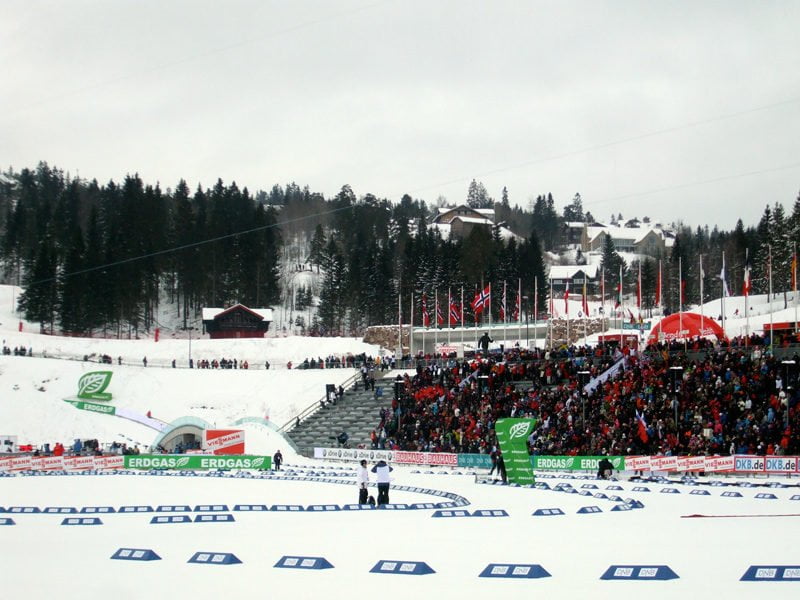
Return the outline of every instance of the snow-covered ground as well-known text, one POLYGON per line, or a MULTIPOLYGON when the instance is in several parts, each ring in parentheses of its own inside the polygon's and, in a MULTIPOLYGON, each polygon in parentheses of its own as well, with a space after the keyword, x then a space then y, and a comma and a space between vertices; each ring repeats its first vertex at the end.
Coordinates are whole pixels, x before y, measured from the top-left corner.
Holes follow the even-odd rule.
MULTIPOLYGON (((62 526, 63 514, 2 514, 15 520, 17 525, 1 527, 4 546, 2 589, 7 596, 34 599, 97 597, 137 599, 163 594, 199 599, 226 597, 315 598, 348 598, 358 595, 403 600, 410 598, 482 598, 504 596, 564 598, 754 598, 797 598, 799 582, 740 582, 749 566, 800 565, 795 543, 800 529, 795 488, 784 489, 703 487, 709 496, 689 495, 697 486, 646 484, 651 492, 634 492, 637 483, 538 478, 552 485, 565 480, 583 492, 583 485, 598 485, 593 492, 640 500, 645 508, 612 513, 613 501, 562 492, 477 484, 472 474, 418 474, 414 468, 395 468, 393 485, 455 493, 467 499, 466 511, 506 510, 508 517, 433 517, 433 509, 283 513, 233 511, 235 504, 333 504, 341 507, 357 500, 351 469, 317 465, 296 470, 298 477, 316 473, 306 481, 130 475, 1 478, 2 506, 73 507, 164 505, 226 504, 235 522, 150 524, 153 513, 101 515, 102 526, 62 526), (668 566, 679 578, 668 581, 608 581, 600 578, 612 566, 668 566), (478 577, 490 563, 541 565, 551 577, 513 580, 478 577), (370 573, 379 560, 424 562, 436 572, 421 576, 370 573), (283 556, 324 557, 334 568, 319 570, 273 568, 283 556), (195 552, 233 553, 242 563, 233 565, 188 564, 195 552), (110 559, 119 548, 152 549, 162 558, 148 563, 110 559), (533 516, 535 509, 561 508, 565 515, 533 516), (577 514, 583 506, 597 506, 601 513, 577 514), (773 493, 778 499, 756 499, 756 493, 773 493), (720 495, 737 488, 741 498, 720 495), (319 481, 322 469, 327 477, 341 483, 319 481), (679 494, 659 493, 665 488, 679 489, 679 494)), ((395 489, 390 492, 393 503, 442 502, 441 496, 395 489)))
MULTIPOLYGON (((442 502, 432 491, 454 493, 466 499, 465 510, 506 510, 504 517, 433 517, 433 509, 284 513, 227 511, 235 522, 150 524, 153 514, 103 514, 101 526, 60 525, 66 515, 2 513, 0 518, 12 518, 16 524, 0 526, 5 549, 0 586, 8 597, 40 599, 112 596, 121 600, 166 595, 199 599, 220 597, 343 598, 362 595, 405 600, 418 597, 481 598, 509 595, 566 598, 624 598, 635 594, 658 600, 677 597, 795 598, 798 584, 739 581, 750 565, 800 565, 795 541, 800 531, 800 489, 729 488, 702 486, 710 495, 690 495, 698 486, 647 484, 651 492, 634 492, 635 483, 567 479, 576 489, 641 500, 645 508, 612 513, 613 500, 546 490, 480 485, 470 470, 395 467, 391 500, 397 503, 442 502), (600 578, 611 565, 669 566, 680 578, 669 581, 607 581, 600 578), (541 565, 551 577, 514 580, 477 577, 491 563, 541 565), (370 573, 379 560, 426 562, 436 573, 420 576, 370 573), (322 571, 273 568, 285 556, 325 557, 334 567, 322 571), (189 565, 189 558, 200 552, 234 553, 241 565, 189 565), (110 560, 119 548, 153 549, 162 559, 150 562, 110 560), (539 508, 561 508, 563 516, 532 516, 539 508), (598 506, 602 513, 577 514, 583 506, 598 506), (722 497, 723 490, 738 489, 742 498, 722 497), (659 493, 664 486, 680 490, 678 494, 659 493), (765 492, 776 494, 774 500, 755 498, 765 492)), ((90 340, 41 336, 11 313, 11 288, 0 288, 0 330, 7 345, 33 347, 36 357, 0 357, 0 434, 18 435, 20 443, 69 442, 76 437, 150 444, 157 432, 125 419, 77 410, 62 400, 75 394, 79 375, 100 368, 112 369, 112 404, 169 421, 189 414, 223 428, 241 417, 267 418, 279 426, 322 395, 325 385, 350 377, 352 370, 302 371, 282 369, 213 371, 142 367, 141 357, 165 364, 188 351, 186 339, 90 340), (125 358, 123 366, 38 357, 44 349, 51 355, 104 353, 125 358)), ((247 425, 247 452, 269 454, 280 448, 297 479, 130 475, 18 476, 0 478, 0 507, 98 507, 224 504, 231 510, 236 504, 334 504, 341 507, 358 499, 351 466, 304 459, 294 455, 274 429, 247 425)), ((379 351, 356 340, 286 337, 254 341, 192 341, 195 357, 268 359, 277 366, 309 356, 379 351)), ((540 481, 556 483, 539 472, 540 481)))

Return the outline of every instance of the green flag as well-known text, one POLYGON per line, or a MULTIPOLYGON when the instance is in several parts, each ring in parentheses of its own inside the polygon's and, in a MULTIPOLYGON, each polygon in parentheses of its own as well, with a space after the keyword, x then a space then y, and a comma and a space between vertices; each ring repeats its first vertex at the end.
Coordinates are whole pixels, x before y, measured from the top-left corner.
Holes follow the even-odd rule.
POLYGON ((527 439, 536 424, 536 419, 506 418, 497 421, 495 425, 496 434, 503 457, 508 479, 511 483, 526 484, 534 483, 533 471, 527 445, 527 439))

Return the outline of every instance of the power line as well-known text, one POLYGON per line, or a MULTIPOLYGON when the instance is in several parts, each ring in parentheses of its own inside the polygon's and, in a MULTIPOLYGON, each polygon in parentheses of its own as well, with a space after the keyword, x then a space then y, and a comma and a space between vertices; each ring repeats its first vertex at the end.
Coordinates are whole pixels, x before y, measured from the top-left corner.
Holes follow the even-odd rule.
POLYGON ((791 169, 800 167, 800 162, 794 163, 777 167, 742 173, 726 175, 710 179, 672 185, 641 192, 637 192, 606 198, 599 200, 586 202, 587 205, 594 205, 614 201, 638 197, 701 185, 764 174, 767 173, 791 169))
POLYGON ((793 104, 800 102, 800 97, 797 97, 766 105, 754 107, 701 120, 651 131, 612 141, 588 146, 558 154, 522 162, 479 173, 471 177, 461 177, 433 184, 407 191, 406 193, 416 193, 423 191, 476 179, 557 160, 571 157, 593 151, 600 150, 686 129, 698 127, 759 112, 773 109, 793 104))
MULTIPOLYGON (((62 273, 60 277, 71 277, 97 271, 108 269, 153 257, 166 255, 228 239, 274 228, 278 228, 301 221, 330 215, 352 208, 352 204, 333 209, 265 225, 204 240, 153 252, 93 267, 67 273, 62 273)), ((31 282, 29 286, 55 281, 57 278, 47 278, 31 282)))

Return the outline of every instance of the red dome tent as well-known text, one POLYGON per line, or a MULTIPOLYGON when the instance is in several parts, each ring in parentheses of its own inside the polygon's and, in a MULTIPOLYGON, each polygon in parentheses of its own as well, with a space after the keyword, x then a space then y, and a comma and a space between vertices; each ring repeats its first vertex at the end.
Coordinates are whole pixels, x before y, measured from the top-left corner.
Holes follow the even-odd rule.
POLYGON ((673 314, 665 318, 651 330, 647 338, 647 343, 658 343, 660 334, 664 334, 662 340, 668 342, 676 340, 713 335, 720 339, 726 339, 726 335, 720 325, 712 318, 695 313, 682 312, 673 314))

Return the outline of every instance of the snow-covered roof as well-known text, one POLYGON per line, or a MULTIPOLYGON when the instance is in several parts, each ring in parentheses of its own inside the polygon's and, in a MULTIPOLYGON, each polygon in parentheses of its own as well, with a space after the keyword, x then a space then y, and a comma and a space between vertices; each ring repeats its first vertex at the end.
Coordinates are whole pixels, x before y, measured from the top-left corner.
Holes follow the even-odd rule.
POLYGON ((586 265, 555 265, 551 266, 549 272, 550 279, 572 279, 579 271, 584 273, 589 277, 593 279, 597 277, 598 268, 598 264, 588 264, 586 265))
POLYGON ((259 309, 246 307, 240 304, 239 304, 226 308, 202 308, 202 320, 206 321, 208 320, 212 320, 219 314, 237 306, 240 306, 245 309, 260 316, 265 320, 271 322, 273 319, 273 311, 269 308, 261 308, 259 309))
POLYGON ((494 225, 494 223, 491 219, 485 218, 472 217, 460 216, 456 216, 453 220, 457 219, 464 223, 468 223, 486 225, 494 225))

